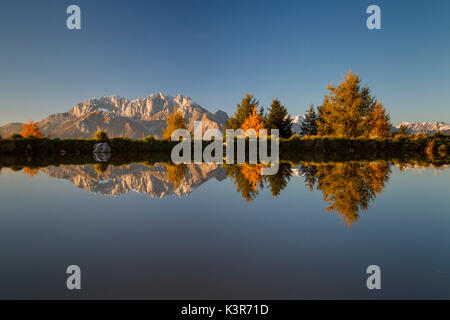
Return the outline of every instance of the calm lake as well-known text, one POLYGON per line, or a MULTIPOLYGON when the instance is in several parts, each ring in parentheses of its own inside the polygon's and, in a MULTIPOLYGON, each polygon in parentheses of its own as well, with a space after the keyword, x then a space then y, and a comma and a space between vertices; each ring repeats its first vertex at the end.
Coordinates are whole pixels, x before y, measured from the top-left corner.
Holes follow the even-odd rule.
POLYGON ((183 166, 131 164, 126 166, 66 165, 36 169, 24 168, 2 168, 0 172, 0 298, 62 298, 66 299, 99 298, 186 299, 296 299, 331 298, 335 299, 428 298, 450 298, 450 167, 423 167, 408 165, 402 167, 383 162, 349 162, 341 163, 291 165, 283 164, 277 176, 261 178, 258 166, 187 165, 183 166), (82 270, 82 291, 69 291, 66 286, 66 267, 77 264, 82 270), (366 268, 377 264, 381 269, 381 290, 368 291, 366 268))

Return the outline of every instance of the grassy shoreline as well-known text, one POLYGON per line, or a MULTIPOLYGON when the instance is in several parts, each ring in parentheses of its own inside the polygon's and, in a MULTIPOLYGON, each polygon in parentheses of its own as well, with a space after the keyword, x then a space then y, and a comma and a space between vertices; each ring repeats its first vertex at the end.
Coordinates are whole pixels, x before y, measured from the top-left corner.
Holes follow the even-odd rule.
MULTIPOLYGON (((366 138, 307 137, 301 138, 295 135, 289 139, 280 139, 280 159, 291 162, 310 161, 316 162, 333 161, 363 161, 388 160, 407 161, 412 160, 427 163, 446 164, 450 163, 450 136, 436 135, 432 136, 424 135, 389 138, 378 138, 374 139, 366 138)), ((21 165, 32 164, 81 164, 96 163, 92 152, 94 147, 99 141, 92 139, 59 139, 37 138, 23 138, 19 139, 0 139, 0 165, 17 163, 21 165)), ((121 138, 113 138, 106 141, 111 147, 111 158, 107 163, 114 164, 120 164, 136 162, 170 162, 171 150, 178 142, 152 139, 136 140, 121 138)), ((205 147, 210 142, 203 142, 205 147)))

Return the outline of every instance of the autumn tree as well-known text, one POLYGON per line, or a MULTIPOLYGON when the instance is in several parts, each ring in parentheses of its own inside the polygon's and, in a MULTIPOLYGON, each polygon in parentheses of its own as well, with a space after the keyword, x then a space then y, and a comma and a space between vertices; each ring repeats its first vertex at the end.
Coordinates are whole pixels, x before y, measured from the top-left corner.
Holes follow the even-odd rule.
POLYGON ((100 162, 102 163, 98 163, 94 164, 94 169, 98 175, 104 174, 107 171, 108 167, 108 163, 104 162, 100 162))
POLYGON ((337 211, 345 223, 350 226, 358 220, 360 210, 367 210, 370 202, 383 190, 390 174, 389 164, 385 162, 374 162, 370 163, 358 162, 346 162, 344 163, 326 164, 318 165, 315 175, 317 179, 317 189, 322 191, 324 200, 329 204, 327 211, 330 212, 337 211))
POLYGON ((391 128, 390 117, 387 113, 385 109, 381 104, 377 102, 374 107, 374 109, 370 117, 369 126, 369 137, 388 137, 390 133, 391 128))
POLYGON ((163 134, 163 139, 171 139, 172 133, 177 129, 186 129, 186 125, 185 120, 183 115, 180 111, 174 110, 174 112, 173 113, 168 115, 168 117, 166 121, 166 129, 164 129, 163 134))
POLYGON ((227 175, 232 182, 236 185, 236 189, 241 195, 243 199, 247 202, 251 202, 259 193, 259 189, 263 187, 263 180, 261 174, 261 170, 263 166, 262 164, 252 165, 245 164, 243 165, 229 165, 225 164, 223 167, 227 175))
POLYGON ((38 169, 27 167, 25 167, 22 172, 23 172, 24 175, 28 175, 30 179, 31 178, 32 178, 38 174, 38 169))
MULTIPOLYGON (((328 87, 329 92, 325 97, 322 105, 319 109, 318 129, 318 134, 323 136, 328 135, 346 137, 354 137, 369 136, 374 133, 371 128, 373 116, 377 105, 382 105, 371 95, 370 90, 367 86, 361 88, 361 82, 359 76, 350 71, 339 84, 338 86, 330 85, 328 87)), ((386 116, 385 112, 380 115, 386 116)), ((383 120, 388 120, 385 116, 383 120)))
POLYGON ((25 138, 28 137, 33 137, 40 138, 44 137, 37 124, 30 120, 28 124, 23 124, 22 126, 22 130, 20 134, 21 136, 25 138))
POLYGON ((174 188, 178 188, 184 180, 185 178, 187 166, 186 164, 173 165, 171 164, 165 164, 167 171, 167 180, 168 182, 173 184, 174 188))
POLYGON ((292 120, 285 107, 281 105, 280 101, 278 99, 274 99, 269 110, 269 112, 265 121, 265 127, 270 130, 273 129, 279 129, 280 137, 285 138, 290 138, 292 135, 292 120))
MULTIPOLYGON (((241 128, 247 118, 251 116, 255 107, 258 108, 259 102, 254 98, 252 94, 246 94, 246 96, 242 99, 241 103, 237 105, 237 110, 234 114, 234 117, 230 117, 227 122, 225 129, 232 129, 236 130, 241 128)), ((264 109, 260 109, 260 114, 262 117, 263 110, 264 109)))
POLYGON ((317 135, 317 124, 318 118, 313 105, 312 104, 305 115, 305 118, 302 123, 301 126, 301 132, 300 132, 302 136, 312 136, 317 135))
POLYGON ((106 142, 110 139, 109 138, 106 132, 101 130, 98 130, 94 135, 94 140, 96 140, 100 142, 106 142))
POLYGON ((257 107, 254 107, 252 114, 246 119, 242 125, 242 129, 245 131, 250 129, 254 129, 256 131, 256 135, 259 136, 259 130, 264 129, 264 121, 262 117, 257 111, 257 107))

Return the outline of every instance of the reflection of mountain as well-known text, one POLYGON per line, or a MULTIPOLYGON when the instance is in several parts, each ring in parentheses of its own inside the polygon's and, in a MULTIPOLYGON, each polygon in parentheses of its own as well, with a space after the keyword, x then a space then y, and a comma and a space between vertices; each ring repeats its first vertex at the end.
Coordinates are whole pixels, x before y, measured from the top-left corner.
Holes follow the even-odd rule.
POLYGON ((103 173, 91 165, 50 167, 42 169, 40 171, 58 179, 65 179, 70 181, 79 188, 94 193, 105 195, 119 195, 134 191, 138 193, 144 193, 156 198, 161 198, 172 195, 183 196, 188 194, 194 189, 211 179, 215 178, 220 181, 227 177, 221 166, 214 164, 188 165, 181 167, 183 176, 181 176, 176 183, 171 179, 170 174, 176 166, 167 166, 163 164, 157 164, 152 167, 148 167, 142 164, 131 164, 126 166, 109 166, 103 173))
MULTIPOLYGON (((391 172, 391 163, 383 161, 350 161, 348 162, 317 162, 301 163, 295 167, 286 162, 280 163, 279 171, 275 175, 269 176, 261 175, 262 164, 223 165, 207 164, 173 165, 159 163, 151 167, 141 164, 132 164, 124 166, 109 166, 105 164, 87 165, 67 165, 37 169, 26 167, 10 167, 14 171, 23 170, 23 174, 33 178, 39 171, 55 178, 69 180, 77 187, 91 192, 106 195, 119 195, 133 191, 147 194, 155 198, 161 198, 172 195, 183 196, 190 194, 194 189, 213 178, 221 181, 227 178, 235 184, 237 192, 248 202, 254 201, 265 188, 276 198, 282 194, 294 177, 301 178, 312 193, 316 190, 321 192, 324 200, 328 205, 326 209, 329 212, 336 212, 348 226, 352 225, 358 221, 361 211, 367 211, 372 201, 383 192, 389 180, 391 172)), ((421 170, 428 168, 444 169, 449 166, 436 167, 406 164, 397 164, 400 170, 421 170)), ((284 206, 281 201, 279 205, 284 206)))

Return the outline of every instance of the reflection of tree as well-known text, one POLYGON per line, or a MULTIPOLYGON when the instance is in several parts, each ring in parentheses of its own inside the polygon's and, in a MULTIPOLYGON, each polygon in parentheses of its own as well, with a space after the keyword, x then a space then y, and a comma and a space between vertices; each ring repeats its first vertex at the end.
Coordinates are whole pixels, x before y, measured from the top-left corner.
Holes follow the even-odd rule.
POLYGON ((263 186, 262 182, 261 169, 265 166, 261 164, 257 164, 255 165, 245 165, 241 166, 241 172, 243 176, 250 184, 252 188, 255 193, 258 191, 258 186, 264 187, 263 186))
POLYGON ((38 169, 31 168, 27 167, 25 167, 22 172, 23 172, 24 175, 28 175, 31 179, 32 178, 38 174, 38 169))
POLYGON ((317 189, 322 191, 324 199, 329 205, 327 209, 328 212, 336 211, 340 214, 345 222, 349 225, 357 222, 359 215, 358 213, 360 209, 367 210, 370 202, 382 191, 389 177, 390 171, 388 163, 378 162, 366 163, 351 162, 347 163, 324 164, 313 166, 317 169, 308 168, 303 170, 306 172, 307 183, 314 183, 317 178, 317 189))
POLYGON ((228 177, 237 185, 237 191, 241 193, 242 197, 248 202, 252 201, 264 187, 264 181, 267 182, 273 196, 276 198, 287 185, 291 175, 292 175, 290 164, 285 163, 281 163, 279 170, 276 175, 267 176, 263 177, 261 174, 261 170, 265 165, 261 164, 251 165, 247 164, 241 165, 225 165, 224 168, 228 177))
POLYGON ((94 169, 97 173, 98 174, 100 175, 106 172, 108 168, 108 163, 102 162, 101 163, 97 163, 94 165, 94 169))
POLYGON ((261 173, 261 168, 264 166, 260 164, 254 165, 242 164, 244 165, 223 165, 228 177, 236 184, 237 191, 241 193, 242 197, 248 202, 252 201, 259 193, 258 186, 262 189, 263 187, 263 183, 261 173))
POLYGON ((316 177, 317 171, 317 167, 313 165, 304 165, 302 164, 300 168, 300 171, 305 180, 307 186, 309 187, 310 191, 313 191, 316 183, 317 178, 316 177))
POLYGON ((274 197, 278 197, 281 193, 287 186, 290 180, 292 173, 291 165, 287 163, 280 163, 280 166, 278 172, 274 175, 266 176, 265 179, 268 183, 270 187, 271 192, 274 197))
POLYGON ((167 178, 168 182, 172 183, 176 189, 182 183, 185 178, 186 171, 187 167, 186 164, 173 165, 171 164, 165 164, 165 165, 167 169, 167 178))

